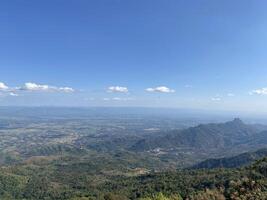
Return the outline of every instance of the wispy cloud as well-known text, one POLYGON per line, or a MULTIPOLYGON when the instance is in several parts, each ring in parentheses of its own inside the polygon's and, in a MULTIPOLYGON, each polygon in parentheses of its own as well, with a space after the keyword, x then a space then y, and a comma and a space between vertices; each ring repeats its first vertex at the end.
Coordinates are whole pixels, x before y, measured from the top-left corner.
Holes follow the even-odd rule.
POLYGON ((0 91, 1 91, 0 95, 1 97, 12 96, 18 96, 18 94, 14 92, 13 93, 13 89, 7 86, 5 83, 1 82, 0 83, 0 91))
POLYGON ((127 87, 117 86, 112 86, 108 87, 108 90, 106 91, 113 93, 128 93, 129 91, 127 87))
POLYGON ((146 91, 148 92, 152 92, 167 93, 173 93, 176 91, 165 86, 158 86, 160 87, 151 88, 147 88, 146 91))
POLYGON ((124 98, 119 97, 116 97, 112 98, 112 100, 117 101, 130 101, 134 99, 130 97, 124 98))
POLYGON ((232 93, 228 93, 227 96, 230 97, 234 97, 236 95, 232 93))
POLYGON ((16 97, 19 96, 18 94, 13 92, 9 92, 9 95, 12 96, 16 97))
POLYGON ((211 100, 214 101, 218 101, 216 102, 221 101, 221 98, 219 97, 212 97, 211 100))
POLYGON ((38 84, 30 82, 27 83, 26 83, 21 87, 17 87, 16 90, 27 91, 35 91, 52 92, 62 92, 71 93, 75 91, 73 88, 69 87, 60 87, 52 86, 44 84, 38 84))
POLYGON ((134 98, 128 97, 124 98, 120 97, 114 97, 112 98, 103 98, 103 101, 129 101, 134 100, 134 98))
POLYGON ((251 95, 267 95, 267 87, 265 87, 263 88, 254 90, 248 93, 251 95))
POLYGON ((0 90, 8 90, 9 88, 5 83, 1 82, 0 83, 0 90))
POLYGON ((193 86, 189 84, 185 85, 185 88, 193 88, 193 86))

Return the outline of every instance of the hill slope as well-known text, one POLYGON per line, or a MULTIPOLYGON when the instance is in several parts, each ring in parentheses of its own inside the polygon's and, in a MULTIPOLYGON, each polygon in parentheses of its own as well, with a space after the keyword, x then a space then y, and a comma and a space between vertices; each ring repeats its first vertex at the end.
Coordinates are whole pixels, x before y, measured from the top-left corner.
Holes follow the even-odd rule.
POLYGON ((208 159, 193 166, 192 169, 204 169, 223 168, 234 168, 244 166, 249 164, 253 162, 254 161, 267 156, 267 148, 266 148, 253 152, 249 152, 245 153, 232 157, 223 158, 215 159, 208 159))
MULTIPOLYGON (((257 141, 257 137, 254 137, 262 131, 257 126, 244 124, 240 119, 233 119, 235 120, 224 123, 214 124, 216 123, 201 125, 183 130, 177 130, 169 132, 162 136, 157 137, 157 136, 140 140, 132 146, 131 150, 140 151, 145 151, 152 150, 158 148, 184 148, 207 149, 217 149, 230 148, 234 147, 238 145, 249 144, 254 145, 253 141, 257 141)), ((266 139, 262 140, 264 145, 267 144, 267 136, 266 139)), ((265 135, 261 135, 262 138, 265 138, 265 135)))

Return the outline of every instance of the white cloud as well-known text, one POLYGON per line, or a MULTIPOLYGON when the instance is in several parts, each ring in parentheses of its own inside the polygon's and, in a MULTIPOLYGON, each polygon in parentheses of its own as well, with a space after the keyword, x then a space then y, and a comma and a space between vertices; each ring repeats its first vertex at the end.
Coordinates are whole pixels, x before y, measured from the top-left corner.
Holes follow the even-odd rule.
POLYGON ((128 93, 128 91, 129 91, 127 87, 117 86, 112 86, 108 87, 108 91, 107 89, 108 92, 117 93, 128 93))
POLYGON ((10 92, 9 95, 11 96, 15 96, 13 97, 19 96, 19 95, 13 92, 10 92))
POLYGON ((53 92, 64 92, 69 93, 74 92, 74 89, 69 87, 60 87, 45 85, 38 84, 30 82, 26 83, 25 82, 24 86, 16 88, 19 90, 30 91, 36 91, 53 92))
POLYGON ((117 101, 129 101, 134 99, 129 97, 127 98, 114 97, 113 99, 112 97, 112 100, 117 101))
POLYGON ((214 97, 210 99, 213 101, 221 101, 221 98, 219 97, 214 97))
POLYGON ((113 97, 115 98, 112 98, 112 100, 119 101, 123 99, 118 97, 113 97))
POLYGON ((76 91, 72 88, 68 87, 61 87, 57 89, 60 91, 70 93, 76 91))
POLYGON ((228 93, 227 96, 230 97, 234 97, 236 95, 232 93, 228 93))
POLYGON ((249 94, 252 95, 256 94, 257 95, 267 95, 267 87, 264 88, 258 89, 257 89, 250 92, 249 94))
POLYGON ((158 86, 160 87, 151 88, 147 88, 146 91, 148 92, 152 92, 167 93, 173 93, 176 91, 165 86, 158 86))
POLYGON ((10 88, 2 82, 0 82, 0 90, 6 90, 10 88))
POLYGON ((103 98, 103 101, 130 101, 135 99, 129 97, 125 98, 118 97, 114 97, 112 98, 103 98))
POLYGON ((46 91, 51 89, 51 87, 47 85, 40 85, 35 83, 27 82, 29 83, 25 83, 23 87, 21 87, 22 90, 37 91, 46 91))

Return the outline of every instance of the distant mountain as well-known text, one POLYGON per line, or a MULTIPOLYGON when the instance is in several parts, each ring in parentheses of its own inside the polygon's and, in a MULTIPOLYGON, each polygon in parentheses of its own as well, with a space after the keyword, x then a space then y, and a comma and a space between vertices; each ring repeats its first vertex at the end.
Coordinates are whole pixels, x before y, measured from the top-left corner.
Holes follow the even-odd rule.
POLYGON ((253 144, 256 140, 259 135, 267 145, 267 134, 261 134, 262 129, 257 125, 248 125, 242 122, 240 119, 237 118, 231 121, 225 123, 221 123, 202 124, 197 126, 182 130, 177 130, 166 133, 164 136, 156 136, 140 140, 132 146, 131 150, 140 151, 145 151, 152 150, 158 148, 183 148, 206 149, 218 149, 229 148, 248 143, 253 144))
POLYGON ((267 156, 267 148, 265 148, 254 152, 250 152, 244 153, 241 154, 236 156, 223 158, 215 159, 208 159, 193 166, 192 169, 205 169, 224 168, 234 168, 248 165, 257 160, 267 156))
POLYGON ((253 135, 248 139, 247 143, 250 145, 263 145, 267 144, 267 131, 262 131, 258 133, 253 135))

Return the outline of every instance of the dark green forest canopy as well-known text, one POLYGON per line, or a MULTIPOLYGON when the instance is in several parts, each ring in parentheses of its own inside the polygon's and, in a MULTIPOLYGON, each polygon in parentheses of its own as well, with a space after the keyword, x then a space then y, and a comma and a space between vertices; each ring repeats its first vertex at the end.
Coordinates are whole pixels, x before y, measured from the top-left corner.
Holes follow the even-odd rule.
POLYGON ((108 176, 102 177, 87 174, 88 169, 86 164, 76 165, 70 171, 63 168, 58 168, 56 164, 44 165, 40 162, 9 167, 2 168, 0 174, 0 191, 1 199, 83 199, 134 199, 149 198, 156 199, 156 196, 173 199, 177 198, 190 199, 195 199, 203 196, 203 198, 214 195, 214 198, 220 197, 227 199, 237 199, 241 197, 248 200, 253 196, 254 199, 265 199, 267 194, 267 157, 245 168, 233 169, 201 170, 183 170, 172 172, 150 173, 152 174, 131 177, 121 176, 108 176))

